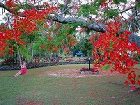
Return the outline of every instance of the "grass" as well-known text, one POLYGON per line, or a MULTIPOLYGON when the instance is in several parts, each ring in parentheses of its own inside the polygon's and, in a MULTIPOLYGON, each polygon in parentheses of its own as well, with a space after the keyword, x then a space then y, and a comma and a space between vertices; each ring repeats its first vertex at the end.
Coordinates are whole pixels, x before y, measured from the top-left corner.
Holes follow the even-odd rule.
POLYGON ((116 76, 106 77, 105 76, 101 77, 97 77, 93 76, 94 77, 80 78, 72 78, 56 77, 40 76, 38 75, 48 71, 61 69, 65 69, 67 68, 71 69, 75 68, 79 69, 82 67, 88 67, 88 65, 64 65, 62 66, 46 67, 34 69, 30 69, 28 74, 24 76, 20 76, 16 78, 12 76, 18 71, 0 71, 0 105, 139 105, 140 101, 140 92, 129 92, 129 87, 124 86, 123 81, 125 78, 121 76, 120 77, 116 76))

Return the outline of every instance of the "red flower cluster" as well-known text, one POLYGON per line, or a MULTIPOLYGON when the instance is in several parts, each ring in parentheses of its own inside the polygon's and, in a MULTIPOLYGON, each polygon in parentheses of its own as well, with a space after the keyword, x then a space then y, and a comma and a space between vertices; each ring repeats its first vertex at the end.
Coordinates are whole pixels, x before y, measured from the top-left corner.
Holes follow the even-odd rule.
MULTIPOLYGON (((20 38, 20 37, 22 33, 20 31, 16 30, 7 30, 3 32, 0 32, 0 46, 1 44, 0 51, 0 56, 4 56, 5 53, 4 52, 8 46, 8 42, 10 41, 14 41, 18 43, 16 44, 24 45, 25 44, 20 38)), ((14 51, 13 52, 13 47, 10 47, 9 50, 9 54, 12 55, 14 51)))
POLYGON ((2 38, 4 38, 4 33, 0 32, 0 46, 1 44, 0 51, 0 55, 1 57, 4 53, 3 52, 5 49, 7 45, 6 41, 2 38))
POLYGON ((30 34, 31 33, 35 30, 36 30, 36 23, 32 21, 31 21, 27 18, 15 18, 13 25, 13 28, 19 30, 24 33, 30 34))
MULTIPOLYGON (((105 33, 101 33, 98 38, 98 39, 95 40, 95 37, 91 37, 91 41, 94 47, 94 52, 93 50, 94 58, 99 60, 95 63, 101 66, 106 65, 104 64, 109 64, 113 66, 112 69, 113 67, 112 71, 116 71, 122 74, 128 74, 128 83, 131 84, 136 84, 139 82, 137 81, 136 80, 136 75, 134 71, 134 65, 138 63, 133 59, 133 54, 136 53, 140 53, 140 50, 135 43, 131 43, 129 40, 129 35, 132 34, 128 31, 119 32, 121 27, 121 24, 117 22, 111 22, 109 23, 108 24, 107 31, 105 33)), ((95 36, 94 34, 93 36, 95 36)))
POLYGON ((28 10, 24 11, 24 13, 25 17, 32 21, 43 21, 48 15, 49 14, 58 9, 55 7, 50 7, 42 10, 36 10, 35 8, 28 10))
MULTIPOLYGON (((21 35, 30 35, 33 31, 37 30, 37 28, 38 22, 42 22, 46 20, 45 19, 48 15, 49 14, 58 9, 55 7, 50 6, 46 6, 46 7, 43 8, 45 9, 39 10, 33 9, 25 10, 22 14, 25 16, 21 18, 20 16, 16 16, 14 17, 14 21, 12 25, 12 29, 8 29, 7 27, 7 29, 3 27, 4 28, 0 29, 0 46, 1 44, 0 51, 0 56, 3 56, 4 54, 5 49, 8 48, 9 48, 9 53, 12 54, 14 49, 13 47, 7 47, 9 46, 9 42, 13 41, 18 44, 23 46, 24 45, 26 44, 24 40, 25 39, 22 39, 21 35), (24 33, 26 34, 23 34, 24 33)), ((10 8, 11 12, 13 13, 17 5, 17 3, 16 5, 17 0, 7 0, 6 2, 6 6, 10 8)), ((36 1, 34 0, 33 0, 34 2, 36 1)), ((46 24, 45 22, 44 24, 46 24)))
POLYGON ((7 0, 6 2, 6 6, 10 7, 11 8, 16 6, 16 3, 15 5, 14 0, 7 0))

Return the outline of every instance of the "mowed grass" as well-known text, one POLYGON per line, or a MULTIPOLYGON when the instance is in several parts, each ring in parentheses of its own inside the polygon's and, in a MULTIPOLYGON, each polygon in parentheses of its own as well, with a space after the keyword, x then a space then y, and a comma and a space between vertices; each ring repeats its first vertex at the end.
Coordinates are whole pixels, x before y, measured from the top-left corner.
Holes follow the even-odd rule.
POLYGON ((0 71, 0 105, 139 105, 140 103, 140 93, 139 91, 133 92, 129 92, 130 88, 124 85, 123 83, 125 79, 123 76, 112 76, 108 77, 104 76, 100 77, 95 76, 83 78, 75 78, 55 77, 44 76, 39 75, 44 73, 47 71, 55 70, 72 69, 79 69, 83 67, 88 67, 88 65, 75 64, 73 65, 68 65, 47 67, 32 69, 30 69, 28 74, 24 76, 20 76, 16 78, 12 76, 18 71, 0 71))

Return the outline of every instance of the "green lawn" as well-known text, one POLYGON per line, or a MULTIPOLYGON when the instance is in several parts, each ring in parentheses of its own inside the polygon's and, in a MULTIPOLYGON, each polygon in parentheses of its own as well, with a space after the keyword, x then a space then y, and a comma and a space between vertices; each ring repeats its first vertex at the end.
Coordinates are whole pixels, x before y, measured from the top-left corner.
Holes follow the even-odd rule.
POLYGON ((124 78, 122 76, 100 77, 95 77, 95 76, 84 78, 72 78, 56 77, 42 76, 38 75, 41 74, 45 72, 50 70, 54 70, 66 68, 79 68, 88 66, 86 65, 66 65, 64 66, 46 67, 34 69, 30 69, 28 74, 25 76, 20 76, 16 78, 12 76, 18 71, 0 71, 0 105, 139 105, 140 101, 140 93, 139 91, 135 92, 127 92, 129 91, 129 87, 124 86, 123 83, 124 78))

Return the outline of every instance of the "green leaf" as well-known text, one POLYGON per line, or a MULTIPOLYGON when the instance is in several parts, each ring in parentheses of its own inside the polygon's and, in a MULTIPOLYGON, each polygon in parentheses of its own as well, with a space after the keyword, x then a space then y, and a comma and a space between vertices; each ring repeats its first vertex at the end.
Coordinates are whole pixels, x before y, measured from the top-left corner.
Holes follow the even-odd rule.
POLYGON ((39 46, 42 45, 38 42, 37 42, 33 44, 33 49, 35 50, 39 50, 39 46))
POLYGON ((97 15, 98 14, 98 10, 100 5, 100 0, 97 0, 93 3, 89 4, 85 4, 81 6, 79 11, 78 15, 89 16, 89 14, 97 15))
POLYGON ((123 3, 127 3, 127 0, 114 0, 112 1, 116 4, 123 3))
POLYGON ((138 8, 140 8, 140 3, 137 3, 136 6, 138 8))
POLYGON ((31 56, 29 52, 28 48, 21 46, 19 46, 19 48, 20 54, 28 60, 31 59, 31 56))
POLYGON ((103 70, 109 70, 111 68, 109 64, 107 64, 103 66, 102 69, 103 70))
POLYGON ((116 9, 108 9, 110 10, 106 10, 104 14, 106 16, 109 18, 113 18, 119 15, 119 11, 116 9))

